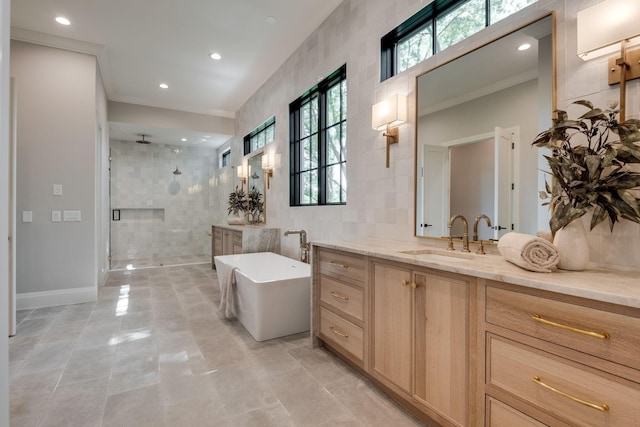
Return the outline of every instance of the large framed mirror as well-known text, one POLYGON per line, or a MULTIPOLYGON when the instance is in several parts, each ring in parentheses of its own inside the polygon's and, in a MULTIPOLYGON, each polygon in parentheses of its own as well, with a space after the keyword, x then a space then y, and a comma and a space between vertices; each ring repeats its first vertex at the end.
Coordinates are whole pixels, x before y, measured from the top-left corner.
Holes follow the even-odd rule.
POLYGON ((246 163, 248 167, 247 172, 247 182, 246 186, 247 196, 250 202, 248 215, 250 224, 258 225, 266 223, 266 188, 265 177, 262 165, 262 158, 265 150, 261 149, 246 156, 246 163), (255 203, 262 203, 262 209, 258 210, 255 203), (252 199, 254 204, 251 204, 252 199))
MULTIPOLYGON (((415 165, 416 170, 415 197, 415 236, 438 238, 449 235, 448 222, 451 215, 460 214, 466 217, 472 229, 475 217, 483 213, 491 219, 492 229, 483 222, 479 229, 479 240, 497 239, 510 230, 533 234, 545 225, 544 210, 539 209, 539 152, 531 143, 538 132, 551 126, 552 112, 555 108, 555 83, 553 29, 553 16, 549 15, 522 28, 417 77, 417 107, 415 165)), ((462 236, 462 224, 458 221, 451 230, 451 235, 462 236)))

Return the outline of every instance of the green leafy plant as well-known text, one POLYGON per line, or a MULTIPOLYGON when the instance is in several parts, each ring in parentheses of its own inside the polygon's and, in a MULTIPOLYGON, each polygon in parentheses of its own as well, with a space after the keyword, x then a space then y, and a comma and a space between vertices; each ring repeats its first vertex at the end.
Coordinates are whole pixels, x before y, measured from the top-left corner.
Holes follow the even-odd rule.
POLYGON ((244 190, 240 189, 236 186, 234 191, 229 194, 228 205, 228 214, 230 215, 232 214, 236 215, 247 210, 248 204, 244 190))
POLYGON ((252 187, 248 194, 247 210, 251 217, 253 222, 260 222, 261 217, 264 212, 264 206, 263 195, 254 187, 252 187))
POLYGON ((589 212, 593 212, 590 226, 591 230, 608 217, 611 230, 621 218, 640 223, 640 200, 636 197, 640 184, 640 120, 631 119, 619 124, 616 118, 620 110, 615 110, 616 104, 604 111, 594 107, 590 101, 581 100, 572 103, 586 107, 588 111, 576 120, 570 120, 564 110, 556 110, 552 128, 538 134, 532 145, 551 149, 552 155, 546 157, 553 178, 551 186, 546 182, 546 191, 540 191, 540 197, 550 200, 542 205, 550 205, 552 212, 550 227, 553 233, 589 212))

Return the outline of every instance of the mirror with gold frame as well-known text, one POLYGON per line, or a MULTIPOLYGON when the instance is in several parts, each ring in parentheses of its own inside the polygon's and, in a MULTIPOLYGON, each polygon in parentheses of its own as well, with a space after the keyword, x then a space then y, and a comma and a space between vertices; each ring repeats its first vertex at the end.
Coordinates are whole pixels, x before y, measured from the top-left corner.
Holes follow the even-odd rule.
POLYGON ((422 237, 462 236, 463 231, 460 221, 448 230, 449 217, 456 214, 464 215, 472 229, 475 217, 483 213, 491 219, 492 229, 482 222, 478 229, 479 240, 497 239, 510 230, 533 234, 539 229, 548 229, 548 217, 540 206, 538 192, 544 178, 539 172, 545 160, 531 143, 539 131, 550 127, 552 112, 555 108, 554 15, 549 15, 492 42, 418 76, 416 82, 417 99, 415 161, 415 236, 422 237), (529 49, 517 49, 527 43, 529 49))
POLYGON ((252 224, 261 224, 266 223, 266 190, 265 175, 262 166, 263 149, 252 153, 246 156, 246 164, 248 165, 247 174, 247 181, 245 188, 248 198, 251 191, 255 189, 260 193, 263 204, 263 212, 260 214, 253 214, 249 211, 249 222, 252 224))

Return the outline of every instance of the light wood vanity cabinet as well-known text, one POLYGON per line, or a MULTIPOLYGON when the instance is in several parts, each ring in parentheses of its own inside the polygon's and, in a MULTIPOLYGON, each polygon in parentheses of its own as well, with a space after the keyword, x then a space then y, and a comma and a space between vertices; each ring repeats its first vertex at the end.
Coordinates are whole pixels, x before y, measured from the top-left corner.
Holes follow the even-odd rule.
POLYGON ((469 309, 471 279, 467 277, 374 260, 372 264, 371 291, 371 337, 372 345, 371 372, 380 380, 400 394, 405 394, 411 402, 438 422, 450 425, 468 425, 469 407, 469 309))
POLYGON ((470 380, 469 345, 476 342, 471 336, 470 300, 475 279, 388 261, 346 252, 315 247, 313 255, 317 325, 314 329, 316 336, 328 347, 342 356, 378 384, 397 401, 426 422, 452 426, 472 425, 473 387, 470 380))
POLYGON ((213 225, 211 235, 212 237, 212 268, 215 268, 213 257, 220 255, 228 255, 258 252, 280 252, 280 229, 254 226, 213 225))
POLYGON ((365 264, 363 256, 324 249, 318 249, 314 255, 317 262, 317 274, 319 309, 317 314, 319 322, 318 336, 333 348, 361 368, 365 367, 365 264))
POLYGON ((485 381, 486 425, 496 427, 511 426, 515 417, 525 417, 528 422, 521 425, 580 426, 640 426, 640 310, 488 281, 481 291, 483 295, 484 327, 481 333, 485 347, 485 381))

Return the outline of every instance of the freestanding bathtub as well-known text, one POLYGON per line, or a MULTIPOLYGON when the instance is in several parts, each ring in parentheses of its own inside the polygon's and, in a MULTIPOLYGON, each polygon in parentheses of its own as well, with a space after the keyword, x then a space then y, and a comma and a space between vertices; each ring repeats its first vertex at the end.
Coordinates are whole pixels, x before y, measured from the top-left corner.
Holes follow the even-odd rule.
POLYGON ((310 305, 311 271, 309 265, 293 259, 269 252, 216 256, 214 260, 220 283, 228 270, 235 267, 236 295, 233 313, 255 340, 262 341, 310 330, 310 305))

